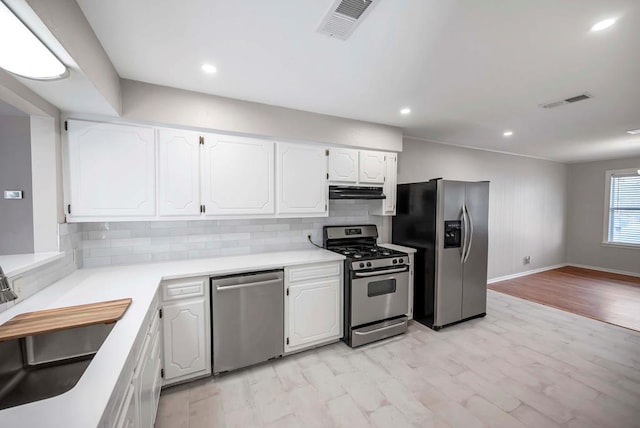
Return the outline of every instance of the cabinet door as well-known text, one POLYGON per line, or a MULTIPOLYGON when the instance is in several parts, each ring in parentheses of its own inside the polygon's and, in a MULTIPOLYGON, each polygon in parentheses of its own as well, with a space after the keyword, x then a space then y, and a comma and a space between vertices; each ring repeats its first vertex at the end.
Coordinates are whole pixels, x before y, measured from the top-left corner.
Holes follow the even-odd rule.
POLYGON ((357 183, 358 179, 358 165, 359 159, 358 150, 341 148, 329 148, 328 166, 329 181, 335 182, 352 183, 357 183))
POLYGON ((385 163, 385 180, 383 188, 386 197, 383 201, 383 214, 388 215, 395 215, 396 208, 397 174, 397 154, 393 153, 387 153, 385 163))
POLYGON ((327 172, 327 164, 325 148, 300 144, 278 143, 277 192, 278 205, 277 209, 278 213, 291 214, 317 214, 326 215, 328 211, 327 203, 328 189, 326 176, 327 172))
POLYGON ((154 130, 150 128, 70 120, 68 124, 68 146, 69 176, 71 216, 113 217, 122 216, 151 216, 155 214, 155 151, 154 130))
POLYGON ((125 398, 123 402, 123 406, 119 417, 116 423, 116 428, 133 428, 138 426, 137 421, 137 407, 135 397, 135 386, 132 384, 130 384, 125 394, 125 398))
POLYGON ((189 301, 172 303, 164 305, 162 323, 163 331, 165 380, 168 380, 207 369, 206 359, 207 355, 206 349, 205 325, 207 321, 205 303, 205 299, 198 299, 189 301))
POLYGON ((145 342, 141 356, 137 391, 138 397, 140 420, 139 427, 152 428, 154 424, 159 398, 159 391, 161 384, 160 368, 161 364, 160 351, 160 339, 159 328, 156 327, 153 331, 150 331, 145 342))
POLYGON ((289 350, 306 345, 311 345, 342 336, 342 309, 340 292, 341 282, 339 277, 324 279, 289 285, 289 291, 287 307, 288 344, 285 344, 285 349, 289 350))
POLYGON ((158 134, 158 179, 159 195, 158 210, 160 215, 167 216, 200 216, 200 153, 199 134, 195 132, 169 129, 159 129, 158 134))
POLYGON ((275 205, 274 200, 274 143, 270 141, 248 138, 226 136, 209 134, 205 136, 203 160, 203 172, 202 176, 203 190, 202 198, 206 215, 263 214, 273 214, 275 205))
POLYGON ((386 168, 385 161, 385 153, 373 151, 360 151, 359 162, 359 183, 365 183, 380 184, 384 182, 385 178, 385 172, 386 168))

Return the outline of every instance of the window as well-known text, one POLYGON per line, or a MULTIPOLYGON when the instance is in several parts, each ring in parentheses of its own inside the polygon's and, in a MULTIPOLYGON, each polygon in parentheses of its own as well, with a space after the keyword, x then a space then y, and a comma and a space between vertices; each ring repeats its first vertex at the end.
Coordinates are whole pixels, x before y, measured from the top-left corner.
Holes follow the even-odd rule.
POLYGON ((605 242, 608 243, 634 245, 640 245, 640 170, 634 169, 626 170, 607 171, 607 182, 605 224, 605 242))

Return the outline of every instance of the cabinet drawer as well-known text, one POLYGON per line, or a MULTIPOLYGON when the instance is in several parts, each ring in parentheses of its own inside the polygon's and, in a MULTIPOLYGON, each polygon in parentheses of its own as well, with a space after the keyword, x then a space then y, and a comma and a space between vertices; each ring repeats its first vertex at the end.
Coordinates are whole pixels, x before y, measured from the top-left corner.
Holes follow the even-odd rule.
POLYGON ((164 302, 168 301, 203 296, 205 295, 205 281, 202 279, 194 279, 192 280, 185 280, 164 282, 162 286, 162 298, 164 302))
POLYGON ((340 275, 342 263, 340 262, 331 262, 327 263, 321 263, 285 268, 286 278, 288 282, 296 282, 305 281, 313 279, 331 277, 340 275))

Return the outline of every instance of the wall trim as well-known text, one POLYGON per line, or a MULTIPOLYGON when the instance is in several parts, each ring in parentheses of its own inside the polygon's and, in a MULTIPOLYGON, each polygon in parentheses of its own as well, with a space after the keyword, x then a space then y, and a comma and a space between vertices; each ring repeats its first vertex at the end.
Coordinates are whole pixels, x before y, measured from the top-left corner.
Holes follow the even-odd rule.
POLYGON ((599 271, 623 275, 636 277, 640 277, 640 273, 636 272, 632 272, 619 270, 600 267, 573 263, 567 263, 566 266, 570 266, 575 267, 587 269, 599 271))
POLYGON ((567 262, 555 265, 547 266, 540 268, 526 271, 490 279, 486 282, 489 284, 502 281, 516 278, 546 271, 568 266, 567 262))

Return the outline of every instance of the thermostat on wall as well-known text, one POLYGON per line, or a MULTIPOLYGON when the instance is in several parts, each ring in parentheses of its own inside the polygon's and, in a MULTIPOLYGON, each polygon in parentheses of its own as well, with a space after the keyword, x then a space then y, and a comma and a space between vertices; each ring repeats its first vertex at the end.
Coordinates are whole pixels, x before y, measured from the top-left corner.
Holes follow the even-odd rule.
POLYGON ((23 199, 23 191, 15 190, 5 190, 4 193, 4 199, 23 199))

